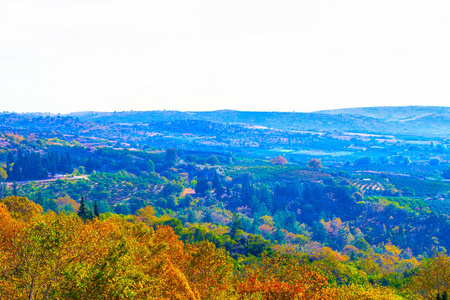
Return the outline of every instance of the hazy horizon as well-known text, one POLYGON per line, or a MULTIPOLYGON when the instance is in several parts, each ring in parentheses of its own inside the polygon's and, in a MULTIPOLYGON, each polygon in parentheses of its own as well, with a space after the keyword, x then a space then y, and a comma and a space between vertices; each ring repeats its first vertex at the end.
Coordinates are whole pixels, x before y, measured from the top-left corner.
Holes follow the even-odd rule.
POLYGON ((27 114, 27 113, 34 114, 32 113, 41 114, 60 114, 65 115, 87 113, 112 113, 135 112, 165 111, 193 112, 201 112, 224 111, 253 112, 270 112, 293 113, 315 113, 324 111, 343 110, 355 110, 359 109, 386 108, 404 108, 408 107, 421 108, 450 108, 450 106, 444 106, 422 105, 406 105, 408 106, 400 105, 394 106, 396 105, 388 106, 385 105, 381 106, 371 106, 349 107, 345 107, 312 111, 285 111, 277 110, 279 111, 271 110, 249 110, 229 109, 225 108, 223 109, 201 110, 188 110, 166 109, 144 110, 121 110, 109 111, 93 110, 73 111, 65 113, 61 112, 35 111, 11 111, 5 110, 0 112, 1 113, 12 113, 27 114))
POLYGON ((450 23, 447 19, 450 3, 443 0, 425 4, 421 1, 370 1, 366 0, 310 2, 290 0, 275 4, 270 1, 229 1, 225 3, 201 0, 187 1, 99 0, 36 1, 23 0, 0 2, 0 111, 65 113, 81 111, 98 111, 163 110, 196 111, 228 109, 246 111, 289 111, 308 112, 346 107, 399 106, 422 105, 444 106, 450 104, 450 90, 446 87, 450 79, 450 44, 447 38, 450 34, 450 23))

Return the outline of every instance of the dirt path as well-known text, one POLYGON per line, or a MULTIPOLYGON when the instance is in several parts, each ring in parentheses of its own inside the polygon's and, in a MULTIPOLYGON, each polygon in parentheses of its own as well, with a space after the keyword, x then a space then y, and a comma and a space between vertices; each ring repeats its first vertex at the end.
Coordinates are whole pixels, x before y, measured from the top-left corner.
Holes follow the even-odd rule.
MULTIPOLYGON (((35 183, 42 183, 54 181, 61 179, 62 180, 70 180, 83 179, 87 179, 88 177, 88 175, 84 174, 82 175, 69 177, 68 173, 67 175, 57 175, 51 178, 47 179, 38 180, 18 181, 15 183, 20 184, 26 184, 34 182, 35 183)), ((7 182, 7 186, 9 187, 13 186, 14 183, 12 182, 7 182)))

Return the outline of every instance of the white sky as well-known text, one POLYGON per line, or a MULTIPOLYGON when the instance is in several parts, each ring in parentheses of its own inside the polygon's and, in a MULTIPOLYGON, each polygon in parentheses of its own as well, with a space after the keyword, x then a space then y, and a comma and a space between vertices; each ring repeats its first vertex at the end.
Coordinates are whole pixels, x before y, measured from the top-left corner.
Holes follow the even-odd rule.
POLYGON ((345 107, 391 105, 433 105, 450 106, 450 1, 342 0, 338 1, 304 0, 283 1, 213 0, 125 0, 0 0, 0 111, 24 111, 67 112, 89 110, 105 111, 174 109, 179 110, 212 110, 217 109, 303 111, 345 107))

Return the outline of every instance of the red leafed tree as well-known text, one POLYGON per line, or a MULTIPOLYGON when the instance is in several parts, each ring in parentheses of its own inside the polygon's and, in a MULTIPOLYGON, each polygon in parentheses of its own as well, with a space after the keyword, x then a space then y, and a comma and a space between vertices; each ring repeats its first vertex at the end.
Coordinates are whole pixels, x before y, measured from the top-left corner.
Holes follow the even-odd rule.
POLYGON ((287 163, 286 157, 285 159, 283 156, 278 156, 274 158, 271 161, 272 164, 277 165, 283 165, 287 163))
POLYGON ((313 159, 311 159, 307 164, 308 168, 310 168, 310 169, 315 171, 319 171, 323 168, 322 167, 320 160, 319 160, 315 158, 313 159))
POLYGON ((244 268, 241 274, 241 279, 237 281, 237 285, 238 299, 277 299, 281 300, 302 299, 311 299, 328 285, 327 278, 319 273, 308 267, 300 260, 294 256, 280 254, 279 253, 271 257, 263 254, 261 263, 256 265, 250 265, 244 268))

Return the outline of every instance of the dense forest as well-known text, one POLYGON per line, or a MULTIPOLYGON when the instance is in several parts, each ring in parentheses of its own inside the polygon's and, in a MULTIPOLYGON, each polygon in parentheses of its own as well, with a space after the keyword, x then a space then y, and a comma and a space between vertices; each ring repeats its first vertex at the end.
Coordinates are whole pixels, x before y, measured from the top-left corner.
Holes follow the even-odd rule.
POLYGON ((1 115, 0 158, 0 223, 0 299, 402 299, 446 299, 450 272, 450 261, 446 253, 450 246, 450 175, 448 140, 444 137, 382 134, 326 131, 316 132, 287 131, 275 128, 263 129, 257 124, 225 123, 194 119, 154 120, 147 123, 115 123, 115 118, 83 120, 88 116, 61 116, 5 113, 1 115))

